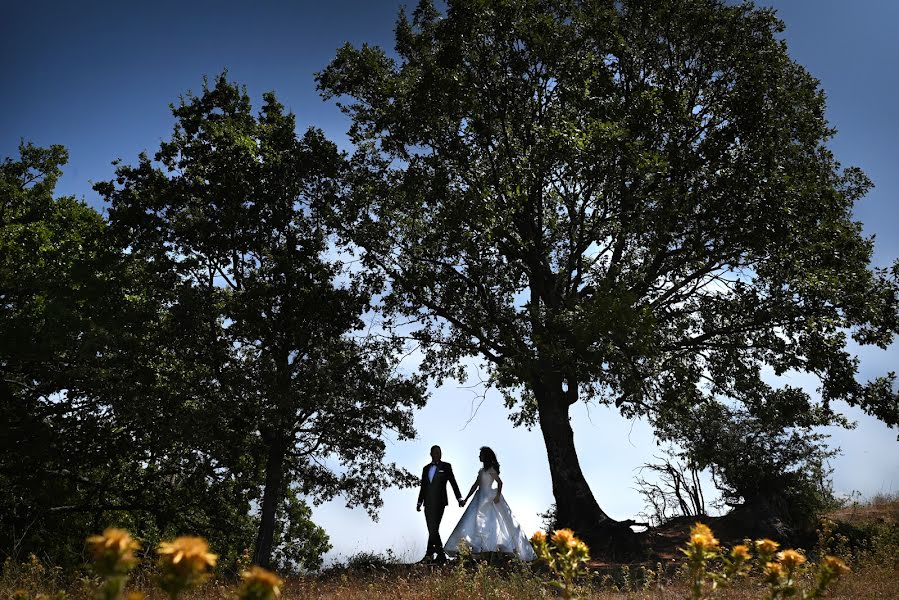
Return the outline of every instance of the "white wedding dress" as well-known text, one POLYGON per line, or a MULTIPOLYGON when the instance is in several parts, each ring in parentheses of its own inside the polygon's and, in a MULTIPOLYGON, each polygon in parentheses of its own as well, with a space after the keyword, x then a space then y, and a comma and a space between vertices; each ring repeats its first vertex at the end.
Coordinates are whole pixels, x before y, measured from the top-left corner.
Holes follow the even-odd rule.
POLYGON ((497 552, 513 554, 522 561, 531 561, 536 559, 536 554, 513 514, 505 498, 501 496, 499 503, 493 503, 496 496, 493 477, 489 471, 481 469, 478 476, 478 489, 446 543, 445 550, 450 555, 458 554, 460 544, 463 540, 472 553, 497 552))

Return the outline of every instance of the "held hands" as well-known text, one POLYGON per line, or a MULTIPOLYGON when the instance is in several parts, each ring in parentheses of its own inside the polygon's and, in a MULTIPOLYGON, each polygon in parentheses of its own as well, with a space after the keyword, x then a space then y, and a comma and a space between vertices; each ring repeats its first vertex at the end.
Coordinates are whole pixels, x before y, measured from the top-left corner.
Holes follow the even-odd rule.
POLYGON ((464 500, 460 498, 458 499, 459 507, 463 507, 465 504, 467 499, 464 500))
POLYGON ((500 495, 501 494, 497 493, 493 501, 496 505, 497 502, 498 504, 500 500, 500 495))

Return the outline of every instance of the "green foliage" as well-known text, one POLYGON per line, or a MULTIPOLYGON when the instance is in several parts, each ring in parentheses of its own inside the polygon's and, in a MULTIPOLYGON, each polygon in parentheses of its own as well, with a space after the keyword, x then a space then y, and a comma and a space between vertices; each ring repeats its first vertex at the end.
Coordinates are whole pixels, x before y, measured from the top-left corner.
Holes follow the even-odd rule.
POLYGON ((68 156, 63 146, 40 148, 21 142, 18 159, 6 158, 0 168, 0 378, 0 553, 17 559, 35 551, 46 551, 55 563, 70 564, 79 557, 88 517, 81 510, 87 492, 80 480, 107 471, 106 458, 79 450, 87 439, 109 435, 109 424, 88 408, 104 371, 103 349, 108 345, 112 313, 96 311, 95 306, 114 306, 117 257, 105 236, 105 222, 98 212, 71 197, 54 198, 54 189, 68 156))
POLYGON ((190 528, 208 534, 221 548, 241 548, 253 531, 247 480, 233 477, 235 463, 245 459, 246 451, 230 460, 241 445, 234 435, 219 435, 228 422, 211 422, 201 409, 202 373, 189 369, 177 341, 185 332, 173 310, 169 283, 152 279, 152 266, 119 251, 101 214, 81 202, 52 196, 67 155, 60 146, 42 149, 23 143, 19 161, 8 159, 2 164, 2 229, 0 233, 0 287, 4 309, 0 315, 0 415, 0 518, 2 553, 15 559, 34 551, 64 567, 83 563, 83 539, 107 521, 128 527, 149 541, 190 528))
POLYGON ((311 508, 292 490, 286 494, 276 519, 277 529, 274 538, 273 564, 279 573, 294 574, 316 571, 321 568, 324 554, 331 549, 328 534, 311 520, 311 508))
POLYGON ((87 360, 102 334, 102 325, 87 308, 108 299, 102 265, 112 257, 103 235, 105 227, 101 214, 71 197, 53 198, 54 188, 69 155, 61 145, 45 149, 21 143, 19 161, 7 158, 0 167, 0 291, 4 310, 0 316, 0 353, 4 394, 16 393, 34 399, 58 392, 66 365, 80 365, 87 360))
POLYGON ((332 573, 340 571, 349 571, 359 573, 387 572, 393 566, 400 564, 400 560, 395 554, 392 549, 389 548, 383 553, 372 551, 359 551, 341 560, 336 561, 329 570, 332 573))
POLYGON ((825 120, 825 99, 816 79, 790 58, 773 10, 716 1, 586 2, 560 0, 452 0, 443 14, 423 0, 409 19, 401 13, 396 29, 396 60, 379 48, 344 46, 317 78, 324 97, 335 98, 352 120, 352 190, 337 210, 343 233, 362 249, 363 261, 390 281, 384 304, 422 325, 414 335, 428 349, 424 369, 438 378, 462 375, 459 358, 478 355, 489 364, 492 383, 505 393, 514 422, 542 427, 561 520, 566 523, 604 521, 578 468, 566 412, 577 399, 614 404, 627 416, 647 416, 663 433, 673 415, 711 404, 710 417, 742 405, 758 430, 782 440, 813 417, 814 425, 843 423, 830 407, 836 399, 859 407, 891 426, 899 424, 893 373, 867 383, 856 381, 857 363, 847 350, 847 340, 886 347, 899 328, 899 269, 870 269, 872 246, 851 211, 871 184, 857 168, 842 168, 826 145, 835 132, 825 120), (819 380, 820 406, 803 390, 774 388, 763 381, 764 370, 809 372, 819 380))
POLYGON ((330 243, 316 212, 333 192, 341 160, 333 145, 314 129, 297 139, 293 120, 270 94, 259 118, 252 116, 246 95, 220 77, 215 88, 173 109, 178 122, 171 141, 162 144, 156 167, 145 155, 136 168, 120 167, 116 180, 96 187, 111 204, 109 226, 98 212, 70 198, 53 199, 53 188, 66 155, 61 146, 45 150, 23 144, 21 159, 2 164, 2 301, 0 359, 2 373, 0 497, 3 552, 16 558, 40 549, 56 564, 80 564, 84 537, 107 521, 130 529, 149 545, 187 530, 204 535, 222 552, 222 564, 233 569, 253 538, 278 539, 279 561, 314 569, 328 547, 325 533, 311 523, 300 496, 324 499, 340 494, 375 513, 383 485, 412 482, 413 476, 382 460, 388 429, 401 438, 413 435, 411 409, 424 401, 419 378, 396 376, 395 344, 359 335, 368 306, 367 282, 323 256, 330 243), (274 511, 283 505, 285 521, 275 528, 274 511), (251 515, 252 501, 261 501, 263 515, 251 515), (292 484, 296 487, 282 503, 279 495, 292 484))
POLYGON ((153 159, 141 154, 136 166, 118 166, 116 180, 95 186, 110 204, 110 227, 123 249, 146 269, 172 327, 158 342, 159 361, 173 355, 184 370, 191 403, 177 408, 199 411, 207 422, 197 427, 201 438, 244 486, 261 485, 261 510, 255 560, 268 567, 275 533, 275 516, 284 489, 294 484, 303 496, 323 500, 343 494, 351 506, 360 505, 375 515, 384 485, 413 483, 412 475, 383 460, 388 431, 402 439, 413 436, 412 409, 424 403, 421 378, 396 374, 398 343, 362 334, 371 293, 367 279, 340 264, 320 214, 336 197, 343 158, 319 130, 310 129, 298 138, 294 114, 286 113, 272 93, 265 94, 263 108, 254 116, 247 93, 221 75, 198 96, 188 95, 172 108, 176 123, 170 140, 163 142, 153 159))
POLYGON ((558 521, 558 512, 555 503, 552 503, 545 511, 537 515, 540 519, 540 530, 550 532, 562 528, 560 523, 558 521))

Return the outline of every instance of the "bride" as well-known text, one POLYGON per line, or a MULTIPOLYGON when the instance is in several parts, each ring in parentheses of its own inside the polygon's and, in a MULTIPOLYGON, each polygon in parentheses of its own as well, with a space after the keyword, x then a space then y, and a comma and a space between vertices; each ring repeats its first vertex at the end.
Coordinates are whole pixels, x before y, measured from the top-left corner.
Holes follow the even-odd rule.
POLYGON ((449 554, 458 554, 460 543, 464 542, 473 553, 494 552, 510 553, 525 561, 533 560, 537 557, 526 536, 522 531, 509 506, 501 494, 503 483, 499 476, 499 464, 495 454, 488 446, 480 449, 479 459, 483 464, 483 468, 479 470, 477 478, 463 501, 463 505, 477 491, 474 501, 468 506, 445 544, 445 551, 449 554), (498 487, 493 487, 494 481, 498 487))

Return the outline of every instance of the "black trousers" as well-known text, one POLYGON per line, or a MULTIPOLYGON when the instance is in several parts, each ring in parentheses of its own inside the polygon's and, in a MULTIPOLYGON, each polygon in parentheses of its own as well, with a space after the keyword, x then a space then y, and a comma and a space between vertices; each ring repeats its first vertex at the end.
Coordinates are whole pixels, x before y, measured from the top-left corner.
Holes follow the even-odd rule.
POLYGON ((426 502, 424 508, 426 522, 429 535, 426 553, 426 557, 430 557, 436 553, 438 557, 444 557, 445 554, 439 532, 439 528, 445 508, 443 504, 438 502, 430 503, 426 502))

